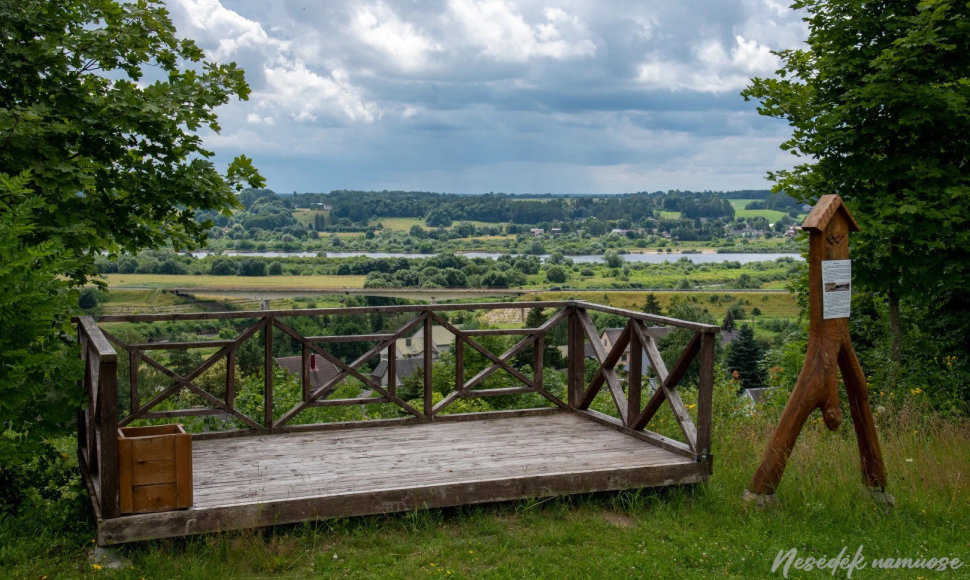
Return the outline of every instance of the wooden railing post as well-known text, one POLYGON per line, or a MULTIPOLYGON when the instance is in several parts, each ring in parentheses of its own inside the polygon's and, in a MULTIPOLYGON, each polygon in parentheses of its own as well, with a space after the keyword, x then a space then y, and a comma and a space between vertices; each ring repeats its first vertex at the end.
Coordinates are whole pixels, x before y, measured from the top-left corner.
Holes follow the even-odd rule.
MULTIPOLYGON (((628 419, 627 426, 632 428, 634 423, 640 412, 641 408, 642 374, 642 363, 644 347, 640 340, 638 331, 631 333, 629 348, 628 381, 627 395, 628 411, 627 415, 628 419)), ((639 325, 640 323, 635 320, 630 320, 629 324, 639 325)))
POLYGON ((273 425, 273 332, 274 325, 272 317, 265 318, 264 335, 264 428, 271 429, 273 425))
POLYGON ((571 408, 578 408, 581 404, 584 392, 585 375, 584 362, 584 331, 579 318, 579 309, 572 307, 568 317, 568 336, 567 340, 568 370, 568 402, 571 408))
POLYGON ((702 332, 699 356, 699 368, 696 453, 699 461, 706 462, 710 460, 713 395, 714 378, 713 374, 716 336, 714 332, 702 332))
POLYGON ((117 383, 117 356, 98 356, 99 369, 99 377, 98 420, 100 440, 100 470, 99 477, 101 492, 101 513, 103 518, 111 518, 120 515, 119 492, 118 410, 117 383))
POLYGON ((433 391, 432 372, 432 352, 433 346, 432 325, 433 319, 430 307, 426 313, 424 324, 423 358, 424 372, 424 404, 423 413, 429 420, 433 419, 433 404, 432 395, 433 391))
POLYGON ((540 335, 537 339, 534 345, 533 364, 533 379, 538 390, 539 389, 544 389, 544 335, 540 335))

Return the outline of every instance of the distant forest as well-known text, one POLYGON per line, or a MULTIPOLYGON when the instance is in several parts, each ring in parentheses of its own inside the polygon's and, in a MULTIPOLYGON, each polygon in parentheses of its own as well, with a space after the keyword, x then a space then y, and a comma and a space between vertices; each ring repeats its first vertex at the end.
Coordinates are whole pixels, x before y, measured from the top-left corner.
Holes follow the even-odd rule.
MULTIPOLYGON (((444 194, 428 192, 336 190, 329 193, 297 193, 279 196, 288 200, 293 208, 318 209, 325 206, 330 207, 330 218, 346 220, 353 223, 364 223, 372 219, 391 217, 424 219, 428 227, 447 227, 458 220, 527 225, 574 220, 637 220, 647 218, 658 218, 661 211, 679 212, 686 219, 709 218, 734 218, 734 211, 729 199, 756 199, 748 209, 774 209, 795 216, 801 211, 802 203, 783 194, 772 194, 767 190, 745 190, 726 192, 708 192, 676 191, 602 195, 515 195, 500 193, 473 195, 444 194)), ((240 197, 248 210, 261 198, 277 196, 272 190, 248 190, 240 197)))

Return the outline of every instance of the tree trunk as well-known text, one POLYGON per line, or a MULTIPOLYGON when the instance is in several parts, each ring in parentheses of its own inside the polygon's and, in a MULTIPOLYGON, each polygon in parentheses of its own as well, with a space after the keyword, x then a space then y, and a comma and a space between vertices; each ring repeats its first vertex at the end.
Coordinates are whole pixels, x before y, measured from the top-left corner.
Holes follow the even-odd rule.
POLYGON ((900 311, 900 298, 898 294, 895 290, 890 289, 887 296, 888 300, 890 344, 890 355, 891 367, 888 376, 890 382, 894 387, 898 377, 898 373, 901 360, 901 334, 900 311))

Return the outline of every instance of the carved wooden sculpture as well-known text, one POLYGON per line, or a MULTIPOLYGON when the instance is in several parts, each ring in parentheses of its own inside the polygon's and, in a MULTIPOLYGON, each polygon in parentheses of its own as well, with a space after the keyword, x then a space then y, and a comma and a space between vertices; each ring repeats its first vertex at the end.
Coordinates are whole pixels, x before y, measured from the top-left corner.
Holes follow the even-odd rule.
POLYGON ((875 429, 867 393, 867 381, 851 345, 848 326, 849 270, 848 232, 859 231, 858 226, 838 195, 824 195, 819 201, 801 226, 810 233, 809 268, 810 330, 805 361, 794 388, 759 466, 749 483, 745 498, 764 504, 774 501, 774 492, 781 478, 789 455, 806 420, 816 408, 821 409, 823 420, 830 431, 838 428, 843 419, 838 397, 837 367, 841 372, 858 443, 864 483, 872 489, 876 500, 891 503, 893 498, 884 492, 886 473, 875 429), (841 269, 845 273, 835 281, 829 274, 841 269), (823 278, 823 266, 827 275, 823 278))

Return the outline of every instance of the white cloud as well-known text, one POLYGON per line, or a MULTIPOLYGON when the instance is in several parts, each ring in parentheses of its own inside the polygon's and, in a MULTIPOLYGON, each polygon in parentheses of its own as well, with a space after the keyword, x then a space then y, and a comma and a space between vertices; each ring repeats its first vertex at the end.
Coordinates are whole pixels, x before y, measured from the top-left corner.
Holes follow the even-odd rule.
POLYGON ((248 79, 253 88, 249 108, 256 110, 244 117, 250 126, 275 125, 277 112, 303 123, 314 122, 323 117, 329 120, 369 123, 380 117, 379 106, 364 100, 344 69, 337 64, 312 66, 292 52, 291 42, 269 35, 260 23, 225 7, 220 0, 176 0, 193 34, 206 47, 209 58, 221 62, 239 59, 250 74, 248 79), (329 68, 328 72, 322 74, 314 71, 329 68), (255 111, 268 111, 274 113, 262 115, 255 111), (251 75, 260 70, 263 77, 251 75))
POLYGON ((246 116, 246 120, 249 124, 256 125, 274 125, 276 120, 271 116, 262 117, 255 113, 250 113, 246 116))
POLYGON ((290 0, 168 0, 179 35, 196 39, 212 60, 235 61, 246 71, 252 90, 249 102, 233 102, 219 109, 222 134, 203 133, 208 148, 229 156, 241 152, 254 156, 276 190, 318 191, 338 188, 423 189, 458 191, 627 191, 675 188, 764 187, 764 171, 792 163, 777 147, 791 129, 760 117, 735 94, 754 76, 772 75, 778 64, 769 49, 794 48, 805 36, 805 24, 779 0, 664 2, 577 0, 290 0))
POLYGON ((235 12, 225 8, 219 0, 175 0, 188 17, 188 22, 197 32, 205 35, 210 41, 215 43, 215 47, 207 50, 209 57, 217 61, 228 61, 237 56, 243 49, 252 48, 274 51, 286 50, 288 43, 270 37, 260 23, 246 18, 235 12))
POLYGON ((512 3, 501 0, 449 0, 448 5, 451 15, 464 32, 467 42, 480 50, 486 56, 503 62, 524 62, 537 57, 561 60, 594 56, 596 50, 596 44, 588 38, 589 32, 585 24, 581 19, 558 8, 547 8, 544 12, 545 21, 530 25, 512 3))
POLYGON ((735 45, 729 52, 719 41, 709 40, 693 47, 693 60, 689 62, 681 62, 663 59, 655 55, 649 58, 639 67, 638 80, 651 88, 660 89, 697 91, 711 93, 720 93, 738 90, 746 86, 751 76, 761 74, 769 74, 777 68, 779 63, 778 59, 771 53, 771 49, 755 40, 749 40, 738 34, 735 38, 735 45))
POLYGON ((260 100, 273 106, 281 107, 289 112, 297 122, 315 122, 321 114, 331 118, 335 108, 347 119, 353 121, 372 122, 381 115, 379 109, 375 104, 363 102, 349 83, 346 72, 341 69, 334 69, 329 76, 323 76, 310 70, 303 63, 285 62, 277 66, 267 66, 264 70, 268 86, 273 87, 273 91, 257 95, 260 100))
POLYGON ((359 7, 349 27, 358 40, 376 49, 384 55, 390 57, 402 71, 415 71, 427 66, 432 55, 442 50, 441 45, 418 32, 412 24, 403 20, 391 9, 382 3, 359 7))

